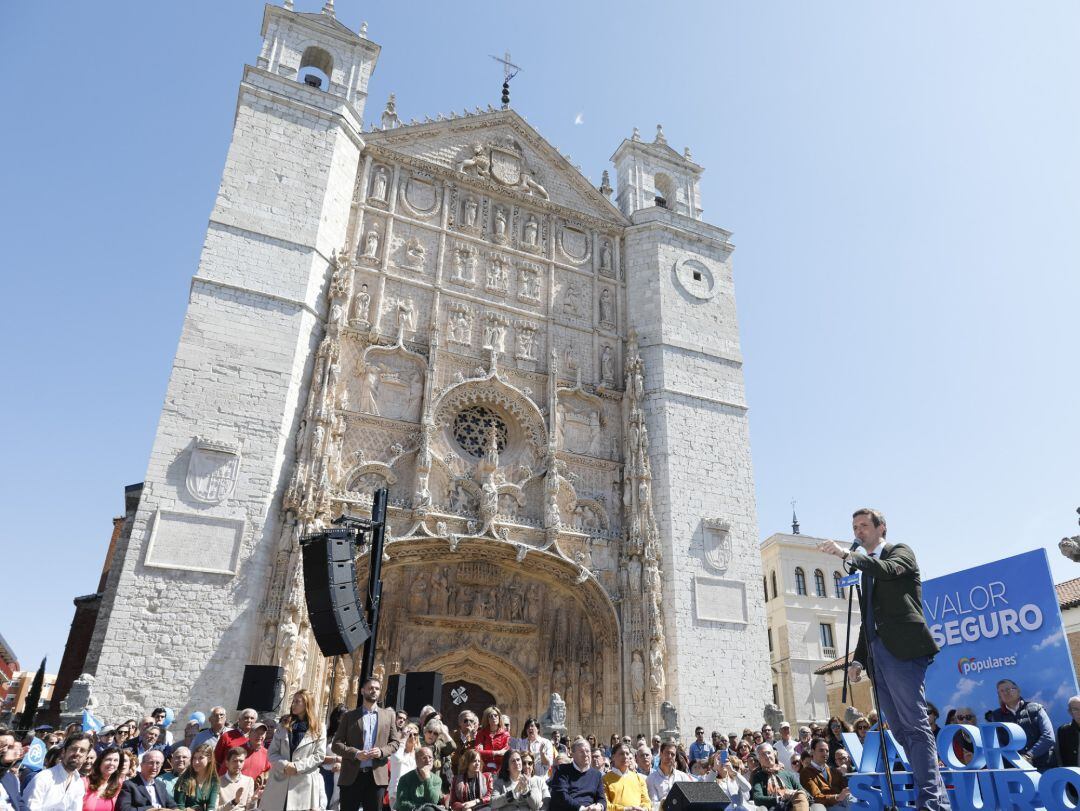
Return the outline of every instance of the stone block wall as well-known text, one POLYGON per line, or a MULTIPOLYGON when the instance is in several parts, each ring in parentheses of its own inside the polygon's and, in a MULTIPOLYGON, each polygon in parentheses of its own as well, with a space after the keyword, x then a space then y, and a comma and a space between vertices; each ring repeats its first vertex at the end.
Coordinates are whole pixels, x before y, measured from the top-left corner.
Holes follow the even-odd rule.
POLYGON ((249 66, 240 92, 233 138, 195 279, 130 540, 118 546, 91 646, 96 669, 95 691, 103 717, 129 716, 156 705, 177 707, 182 718, 190 710, 235 703, 245 665, 257 661, 264 627, 257 614, 282 534, 280 505, 283 471, 291 456, 296 414, 305 401, 309 367, 322 332, 321 296, 328 279, 330 252, 343 246, 362 142, 357 110, 332 96, 249 66), (222 467, 214 475, 235 479, 230 492, 193 461, 201 440, 213 443, 207 458, 222 467), (192 473, 203 477, 192 487, 192 473))

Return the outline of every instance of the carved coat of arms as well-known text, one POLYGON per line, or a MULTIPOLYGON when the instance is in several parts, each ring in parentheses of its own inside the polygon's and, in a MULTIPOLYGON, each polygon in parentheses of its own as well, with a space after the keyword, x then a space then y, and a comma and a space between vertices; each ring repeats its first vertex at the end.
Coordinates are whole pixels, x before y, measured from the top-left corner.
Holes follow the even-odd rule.
POLYGON ((704 539, 704 550, 706 562, 715 569, 721 572, 725 572, 731 562, 732 552, 730 526, 727 522, 721 519, 705 519, 703 523, 704 539))
POLYGON ((213 504, 220 503, 230 496, 234 489, 241 461, 240 448, 238 444, 214 441, 197 437, 192 448, 187 470, 186 483, 189 494, 198 501, 213 504))
POLYGON ((491 173, 496 180, 508 186, 518 186, 522 180, 522 158, 520 154, 508 148, 494 143, 490 149, 490 157, 491 161, 490 168, 491 173))

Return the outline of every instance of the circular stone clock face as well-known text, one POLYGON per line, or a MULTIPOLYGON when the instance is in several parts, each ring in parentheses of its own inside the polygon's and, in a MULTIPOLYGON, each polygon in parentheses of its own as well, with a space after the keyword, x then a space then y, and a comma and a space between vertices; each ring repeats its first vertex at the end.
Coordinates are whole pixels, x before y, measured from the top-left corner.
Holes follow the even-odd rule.
POLYGON ((677 260, 674 266, 674 273, 676 281, 681 288, 691 296, 700 300, 707 300, 712 298, 717 292, 715 279, 711 270, 701 261, 694 259, 677 260))

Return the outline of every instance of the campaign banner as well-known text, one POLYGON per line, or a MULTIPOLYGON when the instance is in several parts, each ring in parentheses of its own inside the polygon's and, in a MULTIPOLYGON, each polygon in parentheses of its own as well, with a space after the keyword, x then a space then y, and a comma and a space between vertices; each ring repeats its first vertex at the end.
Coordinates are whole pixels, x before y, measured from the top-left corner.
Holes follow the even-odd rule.
POLYGON ((1067 710, 1067 699, 1080 693, 1061 618, 1056 593, 1044 548, 1032 551, 923 582, 923 609, 929 628, 941 650, 926 673, 926 696, 941 712, 940 724, 944 724, 946 711, 960 707, 972 707, 978 723, 984 723, 984 713, 999 706, 996 683, 1005 677, 1017 683, 1025 700, 1043 704, 1055 728, 1071 720, 1067 710))

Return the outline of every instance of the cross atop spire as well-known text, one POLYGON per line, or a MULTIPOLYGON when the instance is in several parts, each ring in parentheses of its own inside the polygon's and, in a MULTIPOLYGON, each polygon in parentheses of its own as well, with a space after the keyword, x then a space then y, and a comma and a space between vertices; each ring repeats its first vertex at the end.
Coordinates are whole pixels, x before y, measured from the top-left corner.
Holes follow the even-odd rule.
POLYGON ((800 535, 800 525, 797 518, 796 511, 796 500, 792 499, 791 503, 793 512, 792 513, 792 535, 800 535))
POLYGON ((491 58, 503 65, 503 70, 504 80, 502 86, 502 94, 501 99, 503 109, 508 109, 510 100, 509 89, 510 82, 522 68, 511 62, 511 53, 507 50, 501 58, 490 54, 491 58))

